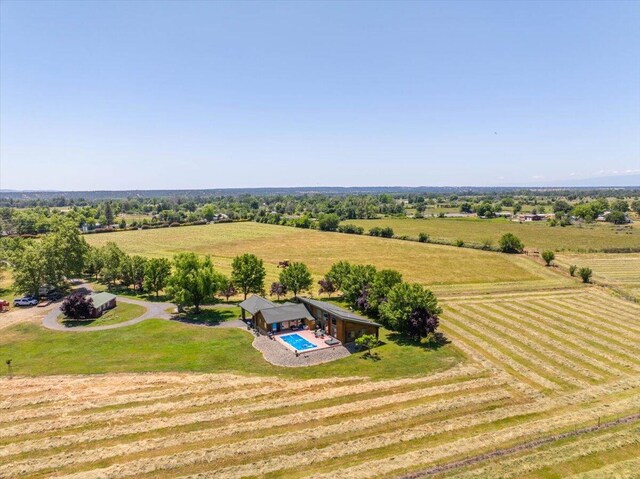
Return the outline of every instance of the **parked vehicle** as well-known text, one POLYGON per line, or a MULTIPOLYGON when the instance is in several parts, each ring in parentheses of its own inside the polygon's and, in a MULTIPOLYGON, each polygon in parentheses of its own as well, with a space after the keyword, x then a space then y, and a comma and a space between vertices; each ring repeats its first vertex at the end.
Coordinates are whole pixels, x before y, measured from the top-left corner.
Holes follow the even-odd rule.
POLYGON ((26 296, 21 298, 16 298, 14 301, 14 306, 33 306, 38 304, 39 300, 36 298, 30 296, 26 296))
POLYGON ((1 299, 0 300, 0 312, 3 312, 8 311, 10 304, 8 301, 1 299))
POLYGON ((46 295, 46 299, 50 301, 56 301, 64 297, 64 294, 59 291, 55 291, 46 295))

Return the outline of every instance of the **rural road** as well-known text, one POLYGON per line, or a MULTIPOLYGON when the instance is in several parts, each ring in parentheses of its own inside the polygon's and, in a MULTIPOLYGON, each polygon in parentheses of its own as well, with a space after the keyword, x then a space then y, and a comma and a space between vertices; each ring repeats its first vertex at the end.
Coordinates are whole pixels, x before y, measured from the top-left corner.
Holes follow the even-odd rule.
POLYGON ((83 327, 66 327, 58 322, 57 318, 61 312, 59 306, 52 309, 45 317, 42 324, 45 327, 52 330, 70 332, 82 332, 106 330, 129 326, 151 318, 170 319, 171 315, 165 311, 168 309, 176 306, 170 303, 162 303, 145 301, 118 296, 116 301, 138 305, 146 308, 146 312, 139 317, 123 322, 110 325, 97 326, 93 327, 89 326, 83 327))

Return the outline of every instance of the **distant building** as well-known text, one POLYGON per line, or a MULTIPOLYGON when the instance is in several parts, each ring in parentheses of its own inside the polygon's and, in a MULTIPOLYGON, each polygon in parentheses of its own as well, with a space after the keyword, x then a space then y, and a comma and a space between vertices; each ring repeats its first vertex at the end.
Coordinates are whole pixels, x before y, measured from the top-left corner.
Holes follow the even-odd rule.
POLYGON ((514 217, 513 221, 525 222, 538 221, 542 221, 546 220, 555 216, 554 214, 540 214, 526 213, 524 214, 520 214, 514 217))

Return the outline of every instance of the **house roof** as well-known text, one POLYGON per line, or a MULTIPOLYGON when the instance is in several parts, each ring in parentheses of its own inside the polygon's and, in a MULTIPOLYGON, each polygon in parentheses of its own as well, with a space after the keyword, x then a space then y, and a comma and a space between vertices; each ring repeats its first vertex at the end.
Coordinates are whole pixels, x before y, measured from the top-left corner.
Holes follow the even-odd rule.
POLYGON ((330 313, 345 320, 353 322, 378 326, 380 327, 381 325, 357 314, 328 302, 313 299, 304 297, 298 297, 298 300, 306 304, 313 306, 330 313))
POLYGON ((253 295, 239 304, 242 309, 248 312, 253 315, 262 309, 269 308, 276 306, 275 304, 257 295, 253 295))
POLYGON ((95 308, 99 308, 117 297, 115 295, 107 292, 101 292, 99 293, 91 293, 90 297, 93 301, 93 305, 95 308))
POLYGON ((286 305, 280 305, 262 309, 260 311, 266 323, 269 324, 279 323, 285 321, 304 319, 315 320, 310 314, 305 306, 301 304, 288 304, 286 305))

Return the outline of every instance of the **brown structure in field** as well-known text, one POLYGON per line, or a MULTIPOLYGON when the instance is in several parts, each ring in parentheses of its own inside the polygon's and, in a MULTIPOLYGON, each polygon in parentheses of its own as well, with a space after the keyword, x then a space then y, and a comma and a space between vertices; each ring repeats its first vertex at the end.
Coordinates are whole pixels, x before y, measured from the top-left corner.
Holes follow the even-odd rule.
POLYGON ((318 329, 344 343, 348 343, 365 334, 378 335, 380 325, 352 312, 327 302, 304 297, 296 298, 296 303, 275 304, 259 296, 255 295, 240 303, 244 318, 246 313, 251 314, 254 326, 265 333, 270 332, 275 333, 302 328, 313 330, 318 329))

